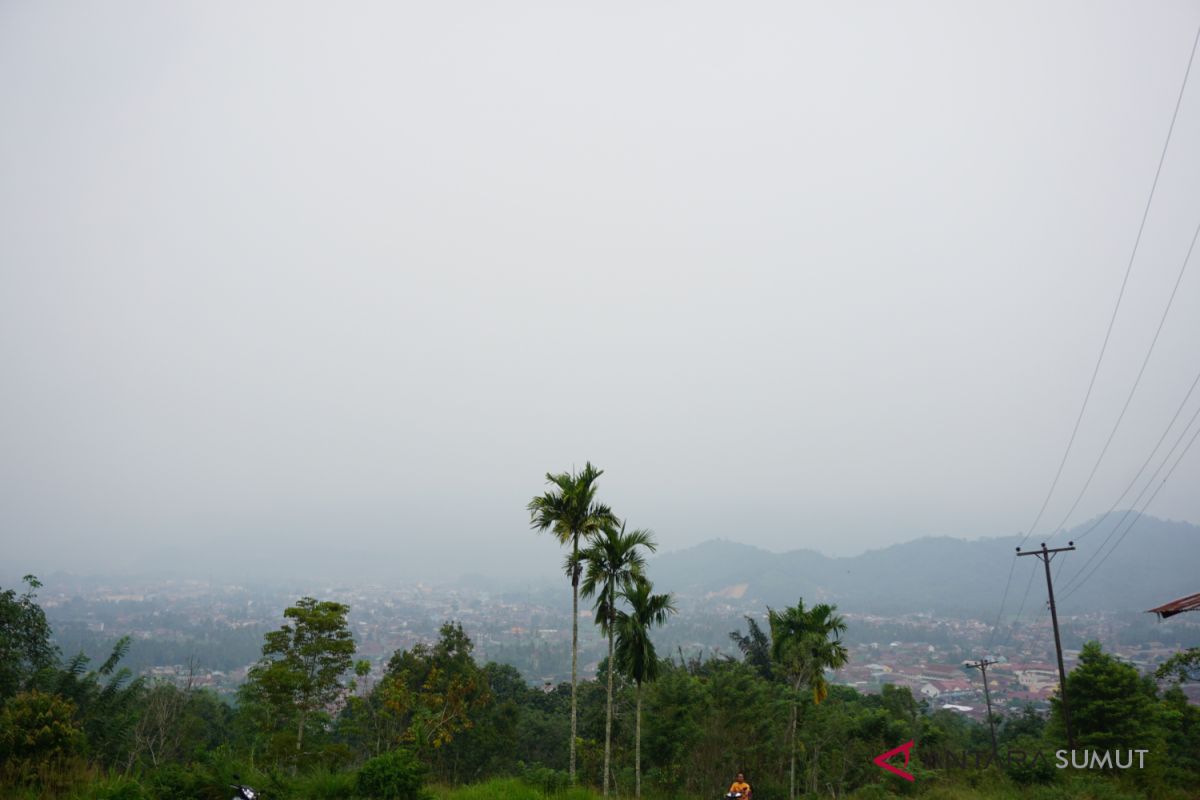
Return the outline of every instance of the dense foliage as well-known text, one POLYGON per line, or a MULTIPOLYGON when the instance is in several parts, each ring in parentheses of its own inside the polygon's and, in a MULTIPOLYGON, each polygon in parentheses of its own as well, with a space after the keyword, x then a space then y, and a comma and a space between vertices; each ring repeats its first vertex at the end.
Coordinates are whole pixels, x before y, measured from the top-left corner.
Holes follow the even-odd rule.
MULTIPOLYGON (((380 674, 352 661, 353 643, 345 624, 346 607, 305 598, 288 610, 284 627, 266 636, 262 657, 235 706, 204 690, 136 679, 120 666, 125 643, 93 670, 82 656, 60 661, 35 601, 33 581, 26 593, 0 592, 5 648, 23 655, 10 661, 0 706, 0 795, 18 798, 166 798, 228 800, 228 784, 240 778, 262 790, 265 798, 422 798, 435 786, 486 785, 503 794, 532 786, 538 795, 568 790, 570 685, 531 688, 513 667, 474 661, 472 643, 459 624, 445 623, 436 642, 395 653, 380 674), (505 775, 518 782, 484 783, 505 775)), ((985 728, 949 711, 933 711, 906 690, 888 686, 877 696, 826 683, 815 663, 837 661, 837 619, 831 608, 798 606, 771 613, 768 630, 753 624, 734 636, 746 658, 661 659, 646 667, 644 629, 628 627, 631 614, 662 624, 670 598, 639 583, 626 588, 632 608, 616 616, 618 670, 613 673, 612 788, 618 795, 633 795, 638 699, 642 701, 641 744, 645 791, 656 797, 719 797, 734 771, 746 771, 761 800, 788 797, 794 755, 797 791, 810 795, 875 797, 916 792, 951 796, 1090 796, 1133 797, 1184 797, 1200 780, 1200 713, 1174 685, 1166 691, 1091 643, 1067 683, 1081 747, 1151 749, 1147 769, 1123 774, 1077 773, 1048 765, 1064 738, 1057 711, 1048 722, 1030 709, 1003 718, 998 731, 1001 751, 1046 752, 1043 762, 963 768, 914 759, 915 785, 887 775, 872 764, 873 756, 912 738, 919 753, 986 753, 991 745, 985 728)), ((597 679, 579 684, 578 772, 581 784, 601 786, 608 718, 608 661, 597 679)))

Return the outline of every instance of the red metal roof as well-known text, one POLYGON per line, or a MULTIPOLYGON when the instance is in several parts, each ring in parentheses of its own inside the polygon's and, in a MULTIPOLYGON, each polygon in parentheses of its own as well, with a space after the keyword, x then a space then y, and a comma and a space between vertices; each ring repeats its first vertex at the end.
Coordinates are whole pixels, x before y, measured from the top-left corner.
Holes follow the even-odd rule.
POLYGON ((1196 593, 1170 602, 1158 607, 1149 610, 1147 613, 1155 613, 1162 619, 1170 617, 1183 612, 1200 609, 1200 593, 1196 593))

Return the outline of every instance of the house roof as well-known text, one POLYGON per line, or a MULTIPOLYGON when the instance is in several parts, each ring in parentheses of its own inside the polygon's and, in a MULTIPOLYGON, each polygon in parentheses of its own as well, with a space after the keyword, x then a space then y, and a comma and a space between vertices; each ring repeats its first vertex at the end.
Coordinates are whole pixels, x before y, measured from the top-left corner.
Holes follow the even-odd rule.
POLYGON ((1180 613, 1200 609, 1200 593, 1196 593, 1170 602, 1150 610, 1146 613, 1154 613, 1158 615, 1160 619, 1165 619, 1180 613))

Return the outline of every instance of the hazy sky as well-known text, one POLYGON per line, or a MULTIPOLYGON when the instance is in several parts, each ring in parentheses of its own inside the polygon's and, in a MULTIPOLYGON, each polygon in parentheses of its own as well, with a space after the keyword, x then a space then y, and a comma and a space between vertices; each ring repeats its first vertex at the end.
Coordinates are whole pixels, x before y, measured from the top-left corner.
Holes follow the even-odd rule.
MULTIPOLYGON (((0 4, 0 557, 14 571, 115 568, 272 557, 300 569, 362 560, 403 575, 464 571, 520 573, 557 565, 553 544, 530 533, 525 505, 548 471, 598 463, 602 497, 671 550, 719 536, 775 549, 809 547, 840 555, 928 534, 992 535, 1026 530, 1046 493, 1080 405, 1124 274, 1200 17, 1196 2, 860 3, 66 3, 9 0, 0 4)), ((1078 493, 1125 399, 1200 219, 1200 64, 1187 90, 1129 286, 1076 448, 1039 530, 1057 525, 1078 493)), ((1121 429, 1071 524, 1107 510, 1146 457, 1200 369, 1200 262, 1191 265, 1121 429)), ((1149 508, 1155 515, 1200 522, 1200 444, 1149 508)))

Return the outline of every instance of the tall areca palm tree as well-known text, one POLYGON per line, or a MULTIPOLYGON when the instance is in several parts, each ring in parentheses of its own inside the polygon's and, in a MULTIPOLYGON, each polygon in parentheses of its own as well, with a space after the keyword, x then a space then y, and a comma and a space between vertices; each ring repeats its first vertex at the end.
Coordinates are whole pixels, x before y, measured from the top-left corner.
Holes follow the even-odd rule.
POLYGON ((800 692, 806 685, 812 692, 814 703, 821 703, 828 696, 828 684, 824 675, 826 669, 838 669, 847 662, 847 651, 840 639, 846 630, 845 620, 835 614, 836 606, 821 603, 806 611, 802 598, 797 605, 780 611, 768 608, 768 619, 772 643, 771 654, 781 676, 787 680, 793 691, 789 736, 790 764, 790 797, 795 798, 796 737, 800 692))
POLYGON ((614 525, 617 519, 609 507, 596 501, 596 480, 604 473, 588 462, 580 473, 546 474, 546 480, 553 488, 532 499, 526 507, 530 513, 531 527, 542 532, 550 530, 560 543, 571 548, 566 560, 566 571, 572 587, 572 624, 571 717, 569 751, 570 779, 574 784, 576 771, 578 626, 579 585, 582 565, 580 541, 596 536, 607 526, 614 525))
POLYGON ((635 683, 636 701, 635 745, 635 797, 641 797, 641 761, 640 756, 642 693, 643 684, 657 680, 660 664, 650 634, 651 627, 664 625, 669 615, 676 612, 672 594, 652 594, 652 584, 647 580, 640 580, 631 588, 621 592, 620 596, 629 606, 629 611, 617 610, 614 627, 616 631, 615 657, 618 668, 635 683))
POLYGON ((614 657, 615 626, 618 600, 621 593, 630 590, 642 579, 645 561, 641 550, 656 550, 652 533, 647 530, 637 530, 627 533, 623 522, 619 529, 615 524, 607 526, 585 552, 586 570, 581 589, 583 597, 595 597, 596 622, 608 639, 608 681, 603 784, 603 794, 606 798, 609 794, 615 662, 614 657))

